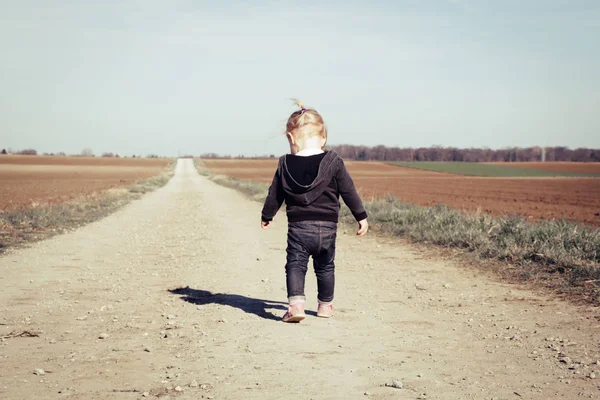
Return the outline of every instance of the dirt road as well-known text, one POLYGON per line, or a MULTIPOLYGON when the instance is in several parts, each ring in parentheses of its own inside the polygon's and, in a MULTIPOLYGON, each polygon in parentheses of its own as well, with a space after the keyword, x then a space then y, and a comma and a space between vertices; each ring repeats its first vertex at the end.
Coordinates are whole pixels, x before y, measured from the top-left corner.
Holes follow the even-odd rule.
MULTIPOLYGON (((359 239, 340 228, 337 262, 337 315, 328 321, 311 315, 299 325, 279 322, 285 308, 285 215, 280 212, 271 231, 259 230, 259 205, 198 175, 189 159, 178 163, 176 175, 167 186, 146 196, 105 219, 0 258, 0 338, 0 399, 135 399, 150 398, 209 399, 561 399, 600 398, 600 312, 588 307, 577 307, 504 284, 449 262, 432 260, 414 249, 372 236, 359 239), (36 337, 10 337, 25 331, 40 335, 36 337), (401 381, 403 388, 385 387, 395 380, 401 381), (43 375, 33 374, 37 368, 46 371, 43 375)), ((307 282, 308 308, 316 309, 316 279, 310 274, 307 282)))

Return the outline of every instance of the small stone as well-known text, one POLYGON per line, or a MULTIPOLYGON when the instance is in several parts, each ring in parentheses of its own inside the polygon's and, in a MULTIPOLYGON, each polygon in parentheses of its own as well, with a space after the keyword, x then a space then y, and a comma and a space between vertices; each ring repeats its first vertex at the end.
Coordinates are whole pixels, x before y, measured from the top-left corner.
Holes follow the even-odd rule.
POLYGON ((195 380, 194 380, 188 385, 192 388, 196 388, 199 387, 199 383, 195 380))
POLYGON ((403 384, 402 382, 398 380, 394 380, 392 383, 391 387, 398 389, 403 389, 403 384))
POLYGON ((173 389, 177 392, 181 392, 183 391, 181 387, 179 386, 177 386, 173 389))
POLYGON ((219 319, 219 321, 217 322, 223 323, 227 323, 228 321, 227 319, 223 317, 224 318, 219 319))
POLYGON ((45 375, 45 371, 42 369, 35 369, 33 373, 40 376, 45 375))
POLYGON ((143 392, 142 395, 143 397, 147 397, 151 394, 148 392, 143 392))
POLYGON ((589 374, 589 378, 591 379, 595 379, 596 378, 596 374, 593 372, 589 374))
POLYGON ((370 392, 367 391, 365 392, 364 393, 365 396, 370 396, 370 392))
POLYGON ((417 374, 417 378, 418 376, 420 378, 424 376, 421 374, 417 374))
POLYGON ((97 337, 100 339, 106 339, 110 336, 106 333, 102 333, 97 337))
POLYGON ((443 287, 447 289, 451 287, 451 285, 446 283, 446 284, 443 285, 443 287))
POLYGON ((563 357, 559 359, 560 362, 566 364, 571 364, 572 362, 572 360, 568 357, 563 357))
POLYGON ((170 314, 170 315, 167 316, 167 319, 171 320, 176 318, 175 315, 170 314))
POLYGON ((144 350, 145 352, 149 352, 150 353, 151 352, 151 348, 149 347, 145 347, 144 350))

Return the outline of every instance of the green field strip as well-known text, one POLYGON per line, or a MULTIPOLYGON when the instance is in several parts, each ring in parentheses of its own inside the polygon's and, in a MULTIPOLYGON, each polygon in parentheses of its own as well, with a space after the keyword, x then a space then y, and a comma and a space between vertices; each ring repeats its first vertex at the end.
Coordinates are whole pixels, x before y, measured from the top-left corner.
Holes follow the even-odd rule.
POLYGON ((600 177, 600 174, 579 173, 567 172, 559 172, 515 167, 465 162, 393 162, 392 165, 423 170, 460 175, 484 177, 600 177))

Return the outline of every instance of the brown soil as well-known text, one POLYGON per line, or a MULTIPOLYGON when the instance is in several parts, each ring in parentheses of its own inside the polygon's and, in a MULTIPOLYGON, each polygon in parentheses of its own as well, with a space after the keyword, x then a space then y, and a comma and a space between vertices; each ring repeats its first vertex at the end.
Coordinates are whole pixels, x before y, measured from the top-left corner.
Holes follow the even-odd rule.
POLYGON ((261 231, 258 222, 261 205, 197 175, 190 159, 180 163, 174 178, 167 186, 141 198, 102 220, 0 257, 0 398, 5 399, 206 399, 530 399, 599 399, 600 353, 598 338, 600 316, 597 308, 577 306, 507 284, 497 283, 485 275, 452 262, 439 260, 395 240, 369 236, 357 238, 352 231, 340 225, 336 254, 336 313, 330 320, 315 317, 317 285, 313 272, 307 275, 307 318, 298 325, 279 321, 286 308, 285 271, 286 214, 280 212, 269 230, 261 231), (391 387, 395 380, 402 383, 402 389, 391 387))
MULTIPOLYGON (((360 162, 347 162, 348 168, 353 177, 357 188, 365 200, 388 195, 392 195, 406 202, 426 206, 445 204, 454 208, 472 211, 478 210, 495 216, 513 214, 518 214, 533 220, 563 218, 596 226, 600 225, 600 179, 580 178, 502 178, 468 177, 398 167, 380 163, 360 162)), ((250 179, 266 183, 270 182, 277 164, 277 160, 203 160, 212 173, 233 176, 240 179, 250 179)))
POLYGON ((28 208, 42 204, 56 204, 113 188, 127 186, 132 184, 139 180, 148 178, 161 172, 168 163, 168 159, 128 159, 106 158, 61 157, 18 156, 1 156, 0 161, 0 211, 10 211, 28 208))
MULTIPOLYGON (((272 179, 278 163, 277 159, 273 160, 219 160, 210 159, 202 161, 213 174, 231 176, 240 179, 252 180, 264 183, 270 183, 272 179)), ((392 177, 416 178, 433 176, 437 177, 449 175, 435 172, 408 168, 404 168, 382 163, 374 162, 356 162, 349 161, 345 162, 355 181, 365 181, 371 179, 386 179, 392 177)))
POLYGON ((209 170, 214 174, 235 177, 239 179, 250 180, 265 183, 270 183, 273 178, 278 163, 278 159, 262 160, 238 160, 234 159, 230 160, 221 160, 207 159, 202 161, 209 170))
POLYGON ((90 166, 126 166, 149 167, 164 167, 169 164, 169 159, 163 158, 127 158, 105 157, 76 157, 72 156, 68 157, 52 156, 33 156, 11 155, 0 155, 0 164, 35 165, 67 165, 90 166))
POLYGON ((578 173, 600 174, 600 163, 587 163, 565 162, 515 162, 505 163, 499 162, 501 163, 491 163, 489 164, 529 169, 543 170, 555 172, 578 173))

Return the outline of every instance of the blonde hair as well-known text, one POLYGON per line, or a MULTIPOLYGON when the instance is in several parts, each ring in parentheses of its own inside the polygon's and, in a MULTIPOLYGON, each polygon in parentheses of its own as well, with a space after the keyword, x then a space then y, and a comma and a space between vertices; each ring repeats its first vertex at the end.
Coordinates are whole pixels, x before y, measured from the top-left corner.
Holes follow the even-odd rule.
POLYGON ((286 131, 294 136, 295 138, 316 136, 320 136, 327 140, 327 130, 322 117, 315 109, 307 109, 301 101, 297 99, 293 99, 295 104, 301 109, 292 113, 288 119, 286 126, 286 131))

